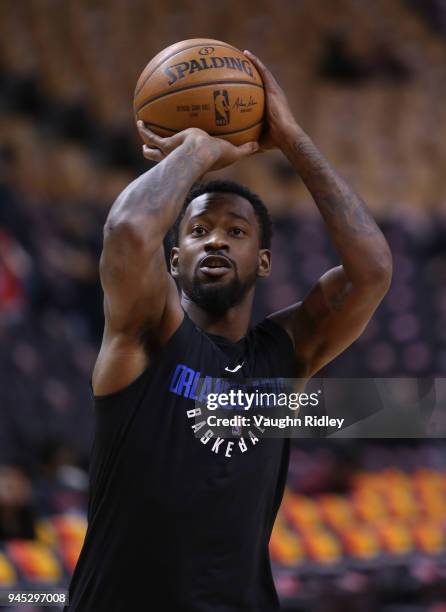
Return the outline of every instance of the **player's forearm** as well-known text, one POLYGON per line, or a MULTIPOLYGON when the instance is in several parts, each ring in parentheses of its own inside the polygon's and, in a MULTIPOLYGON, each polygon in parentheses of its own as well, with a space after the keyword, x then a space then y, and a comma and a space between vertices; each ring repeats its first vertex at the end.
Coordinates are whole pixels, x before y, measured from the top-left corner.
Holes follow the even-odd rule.
POLYGON ((215 153, 212 149, 194 141, 185 141, 162 161, 128 185, 118 197, 111 209, 106 222, 105 231, 106 235, 120 228, 124 228, 141 237, 145 243, 153 242, 154 249, 160 244, 178 216, 187 194, 194 183, 211 168, 215 160, 215 153))
POLYGON ((284 152, 301 177, 317 205, 343 264, 344 269, 352 283, 357 284, 381 283, 386 284, 391 280, 392 260, 390 250, 386 240, 361 198, 356 195, 322 155, 308 136, 298 126, 283 146, 284 152))

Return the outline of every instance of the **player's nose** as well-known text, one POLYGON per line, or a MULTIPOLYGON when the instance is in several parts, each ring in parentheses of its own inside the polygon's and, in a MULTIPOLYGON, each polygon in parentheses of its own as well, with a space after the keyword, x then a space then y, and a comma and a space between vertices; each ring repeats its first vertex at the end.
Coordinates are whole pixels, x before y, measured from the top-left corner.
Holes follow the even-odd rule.
POLYGON ((209 233, 205 245, 205 251, 224 249, 228 251, 229 245, 226 232, 222 230, 215 229, 209 233))

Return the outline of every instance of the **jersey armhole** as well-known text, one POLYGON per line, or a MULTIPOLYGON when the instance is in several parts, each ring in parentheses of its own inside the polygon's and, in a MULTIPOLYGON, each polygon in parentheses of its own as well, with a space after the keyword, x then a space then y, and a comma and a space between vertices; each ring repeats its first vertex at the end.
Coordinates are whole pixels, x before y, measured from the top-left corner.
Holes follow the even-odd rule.
POLYGON ((281 325, 270 318, 266 317, 263 321, 264 328, 275 340, 278 351, 277 357, 285 370, 288 374, 287 378, 296 378, 300 369, 294 344, 288 333, 281 325))
POLYGON ((273 334, 282 346, 288 350, 294 355, 295 349, 293 342, 286 330, 280 325, 276 322, 270 318, 266 317, 263 322, 265 324, 270 327, 273 334))

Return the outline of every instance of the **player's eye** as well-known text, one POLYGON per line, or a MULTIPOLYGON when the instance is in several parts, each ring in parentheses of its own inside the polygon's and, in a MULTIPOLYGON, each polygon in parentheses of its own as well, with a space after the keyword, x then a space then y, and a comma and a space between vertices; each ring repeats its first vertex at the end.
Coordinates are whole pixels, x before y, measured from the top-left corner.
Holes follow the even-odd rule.
POLYGON ((246 234, 246 232, 242 229, 238 227, 234 227, 230 229, 230 233, 236 236, 241 236, 246 234))
POLYGON ((192 227, 192 233, 191 231, 192 236, 201 236, 205 234, 206 233, 206 229, 202 226, 197 226, 199 225, 192 227))

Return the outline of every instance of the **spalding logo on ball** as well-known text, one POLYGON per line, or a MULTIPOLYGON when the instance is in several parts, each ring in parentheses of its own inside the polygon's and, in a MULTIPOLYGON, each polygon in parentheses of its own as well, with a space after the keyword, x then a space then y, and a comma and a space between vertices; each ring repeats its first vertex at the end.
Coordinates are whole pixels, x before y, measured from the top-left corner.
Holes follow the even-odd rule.
POLYGON ((261 78, 256 68, 241 51, 226 43, 210 39, 190 39, 169 46, 154 57, 145 68, 137 82, 134 99, 135 120, 141 120, 159 136, 168 136, 190 127, 198 127, 212 135, 225 139, 236 145, 257 140, 262 130, 264 113, 264 90, 261 78))

